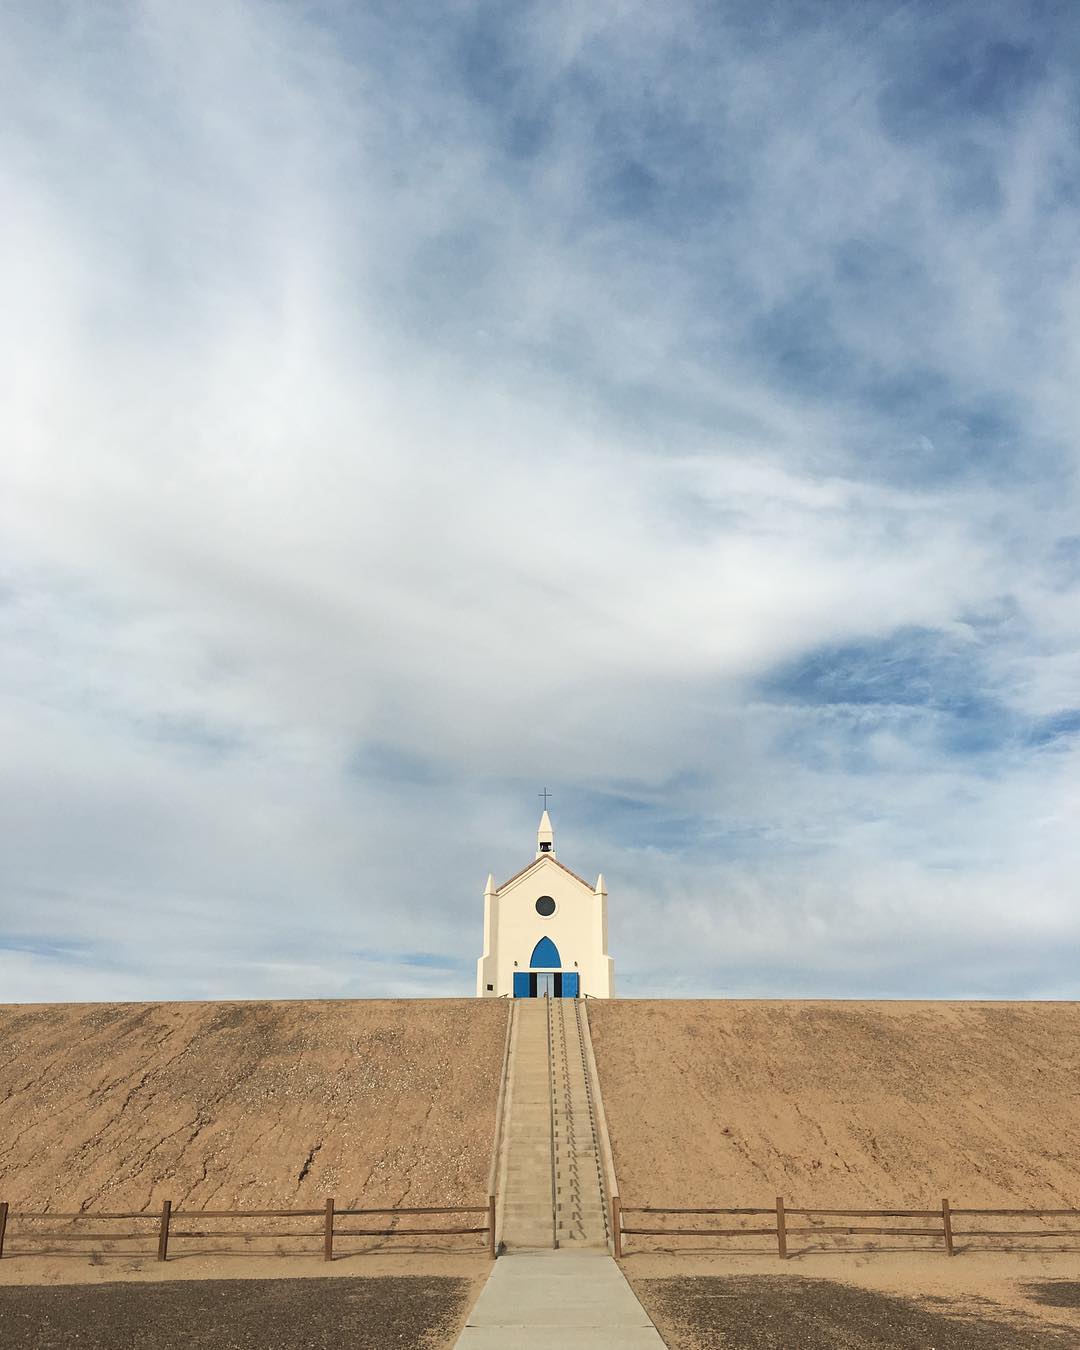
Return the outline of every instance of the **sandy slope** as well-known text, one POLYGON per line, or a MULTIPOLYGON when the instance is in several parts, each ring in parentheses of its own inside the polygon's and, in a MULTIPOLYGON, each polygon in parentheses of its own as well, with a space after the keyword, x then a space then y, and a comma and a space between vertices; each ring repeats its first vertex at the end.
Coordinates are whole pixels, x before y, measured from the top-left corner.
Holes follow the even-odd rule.
POLYGON ((190 1207, 316 1206, 332 1194, 340 1205, 417 1204, 484 1202, 508 1005, 500 1000, 431 1000, 0 1006, 0 1197, 23 1209, 156 1208, 165 1197, 190 1207))
POLYGON ((768 1205, 781 1192, 791 1203, 864 1207, 936 1205, 943 1194, 968 1205, 1080 1207, 1080 1003, 916 1003, 614 1000, 589 1004, 589 1014, 621 1191, 626 1204, 768 1205))

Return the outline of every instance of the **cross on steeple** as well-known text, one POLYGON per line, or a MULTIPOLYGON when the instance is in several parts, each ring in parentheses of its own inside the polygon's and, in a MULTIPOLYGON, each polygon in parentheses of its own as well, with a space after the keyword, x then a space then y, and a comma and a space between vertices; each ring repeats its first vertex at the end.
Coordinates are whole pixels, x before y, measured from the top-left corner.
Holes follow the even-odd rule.
POLYGON ((543 791, 537 795, 542 797, 545 812, 547 808, 547 800, 554 794, 549 793, 545 786, 543 791))

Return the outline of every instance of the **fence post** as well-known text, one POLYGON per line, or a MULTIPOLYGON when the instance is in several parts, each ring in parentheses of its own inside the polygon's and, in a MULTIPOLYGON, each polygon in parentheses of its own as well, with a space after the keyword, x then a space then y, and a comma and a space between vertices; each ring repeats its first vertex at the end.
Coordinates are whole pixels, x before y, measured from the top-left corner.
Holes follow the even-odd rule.
POLYGON ((622 1236, 621 1203, 620 1197, 616 1194, 612 1198, 611 1204, 612 1212, 612 1227, 614 1250, 615 1259, 622 1259, 622 1236))
POLYGON ((324 1221, 324 1261, 333 1261, 333 1247, 335 1202, 334 1198, 327 1198, 325 1202, 324 1221))
POLYGON ((779 1195, 776 1199, 776 1216, 778 1249, 779 1259, 787 1259, 786 1222, 786 1217, 783 1197, 779 1195))
POLYGON ((494 1195, 489 1195, 488 1200, 488 1252, 491 1259, 496 1259, 497 1252, 496 1247, 496 1199, 494 1195))
POLYGON ((171 1200, 164 1200, 162 1207, 158 1237, 157 1260, 162 1263, 167 1260, 167 1254, 171 1213, 171 1200))
POLYGON ((8 1216, 8 1202, 0 1202, 0 1257, 2 1257, 8 1216))
POLYGON ((945 1244, 947 1253, 950 1257, 954 1255, 954 1247, 950 1204, 948 1198, 942 1198, 942 1215, 944 1231, 945 1244))

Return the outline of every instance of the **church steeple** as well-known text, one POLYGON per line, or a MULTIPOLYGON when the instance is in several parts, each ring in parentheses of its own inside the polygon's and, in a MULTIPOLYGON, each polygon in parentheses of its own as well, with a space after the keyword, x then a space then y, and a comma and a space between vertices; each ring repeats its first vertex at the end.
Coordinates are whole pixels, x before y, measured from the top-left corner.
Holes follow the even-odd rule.
POLYGON ((541 817, 537 835, 537 859, 545 854, 555 855, 554 837, 554 832, 548 811, 544 809, 541 817))

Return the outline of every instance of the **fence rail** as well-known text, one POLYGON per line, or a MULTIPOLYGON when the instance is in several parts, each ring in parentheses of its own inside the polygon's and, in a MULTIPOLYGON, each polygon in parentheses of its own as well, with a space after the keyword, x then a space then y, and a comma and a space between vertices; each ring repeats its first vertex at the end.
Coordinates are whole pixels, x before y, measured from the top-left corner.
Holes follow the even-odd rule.
POLYGON ((857 1235, 927 1237, 943 1241, 945 1254, 955 1256, 957 1238, 1074 1238, 1080 1241, 1080 1228, 1051 1230, 1034 1228, 995 1230, 973 1227, 958 1234, 954 1221, 957 1216, 968 1218, 1014 1217, 1032 1219, 1071 1218, 1080 1221, 1080 1209, 1001 1209, 954 1207, 946 1197, 937 1209, 844 1209, 792 1207, 780 1196, 772 1207, 698 1207, 624 1206, 617 1195, 612 1201, 612 1228, 616 1258, 623 1255, 625 1237, 697 1237, 702 1238, 773 1237, 782 1260, 788 1256, 787 1239, 792 1236, 857 1235), (628 1214, 666 1216, 722 1216, 746 1218, 770 1217, 773 1221, 766 1227, 658 1227, 626 1226, 623 1217, 628 1214), (921 1219, 937 1221, 934 1226, 923 1227, 846 1224, 827 1225, 814 1223, 792 1226, 788 1221, 793 1215, 800 1219, 828 1218, 845 1219, 921 1219))
POLYGON ((332 1260, 335 1237, 409 1237, 485 1235, 488 1255, 495 1258, 495 1197, 491 1194, 484 1205, 468 1206, 357 1208, 337 1208, 334 1198, 327 1198, 321 1209, 244 1210, 202 1210, 174 1209, 170 1200, 164 1201, 159 1212, 93 1212, 61 1213, 12 1210, 9 1202, 0 1202, 0 1258, 11 1239, 32 1242, 103 1242, 157 1240, 156 1260, 167 1261, 170 1238, 184 1238, 272 1236, 321 1240, 324 1260, 332 1260), (354 1228, 340 1226, 339 1220, 369 1216, 411 1217, 426 1215, 484 1215, 487 1221, 481 1225, 442 1227, 398 1227, 392 1222, 389 1226, 354 1228), (262 1231, 176 1227, 177 1220, 190 1224, 223 1219, 251 1220, 287 1218, 322 1219, 321 1226, 303 1231, 262 1231), (52 1222, 73 1221, 138 1221, 157 1225, 153 1228, 122 1232, 98 1232, 42 1231, 33 1225, 43 1220, 52 1222), (17 1221, 18 1231, 13 1230, 13 1221, 17 1221))

